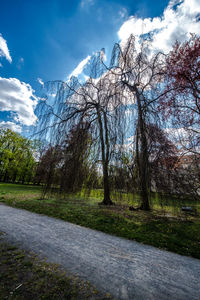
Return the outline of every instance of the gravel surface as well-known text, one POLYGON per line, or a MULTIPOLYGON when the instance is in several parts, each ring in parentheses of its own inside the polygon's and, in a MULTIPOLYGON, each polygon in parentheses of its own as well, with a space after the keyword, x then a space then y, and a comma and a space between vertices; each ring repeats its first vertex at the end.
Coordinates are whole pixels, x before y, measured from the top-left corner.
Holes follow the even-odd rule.
POLYGON ((0 230, 6 233, 6 239, 21 246, 23 248, 34 252, 43 258, 46 257, 48 261, 59 264, 68 271, 90 282, 103 292, 108 292, 117 299, 160 299, 172 299, 189 300, 196 299, 200 300, 200 260, 175 254, 170 252, 160 250, 151 246, 141 244, 121 238, 116 237, 56 219, 22 210, 9 207, 4 205, 0 205, 0 230))

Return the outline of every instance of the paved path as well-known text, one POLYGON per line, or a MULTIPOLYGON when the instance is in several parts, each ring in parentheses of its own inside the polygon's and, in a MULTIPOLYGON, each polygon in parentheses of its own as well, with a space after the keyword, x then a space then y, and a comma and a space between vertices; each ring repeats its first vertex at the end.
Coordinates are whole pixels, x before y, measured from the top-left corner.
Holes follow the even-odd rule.
POLYGON ((178 255, 149 246, 140 244, 136 242, 112 236, 69 223, 45 216, 32 213, 24 210, 12 208, 4 205, 0 205, 0 231, 7 233, 7 239, 12 242, 18 243, 24 248, 32 251, 38 254, 42 257, 46 257, 48 261, 61 264, 65 268, 72 273, 88 280, 100 290, 111 293, 116 299, 154 299, 158 300, 167 299, 176 299, 185 300, 200 299, 200 260, 178 255))

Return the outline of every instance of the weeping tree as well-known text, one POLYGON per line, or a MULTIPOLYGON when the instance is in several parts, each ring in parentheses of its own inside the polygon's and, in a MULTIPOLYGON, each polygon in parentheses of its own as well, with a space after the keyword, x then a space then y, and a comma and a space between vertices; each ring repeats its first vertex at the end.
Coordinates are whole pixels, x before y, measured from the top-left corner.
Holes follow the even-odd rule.
POLYGON ((60 179, 60 191, 75 192, 81 189, 83 184, 85 183, 90 176, 91 169, 89 165, 88 158, 90 154, 91 138, 89 132, 89 124, 82 122, 71 128, 69 132, 66 137, 65 144, 63 145, 62 152, 63 153, 62 158, 59 169, 60 179))
MULTIPOLYGON (((67 82, 63 82, 59 81, 47 84, 48 95, 48 100, 41 103, 38 113, 41 117, 39 133, 44 134, 56 145, 61 145, 67 134, 80 124, 87 123, 87 131, 90 136, 91 141, 90 154, 88 158, 94 162, 100 164, 99 171, 103 176, 104 199, 101 204, 109 205, 113 204, 110 197, 109 164, 112 158, 117 140, 117 128, 120 124, 119 119, 120 115, 119 110, 120 103, 119 98, 119 93, 112 74, 107 71, 102 63, 102 53, 95 54, 90 64, 90 77, 86 82, 82 83, 76 78, 72 78, 67 82), (51 95, 56 92, 56 98, 52 99, 51 95)), ((77 141, 79 145, 85 140, 84 134, 77 141)), ((63 164, 63 170, 66 168, 63 164)))
POLYGON ((55 146, 51 145, 50 144, 44 153, 44 154, 41 158, 39 166, 37 171, 41 174, 43 183, 45 183, 44 189, 43 190, 43 194, 42 198, 46 197, 45 196, 50 190, 53 191, 55 186, 59 183, 58 178, 58 171, 57 173, 58 166, 62 158, 62 150, 60 146, 61 145, 56 144, 55 146))
POLYGON ((135 140, 135 147, 137 172, 141 195, 142 202, 141 209, 148 210, 150 209, 149 196, 150 198, 150 187, 151 181, 149 167, 149 160, 148 137, 149 133, 148 128, 148 124, 158 122, 159 117, 158 110, 158 100, 169 91, 164 91, 161 84, 163 79, 164 54, 160 53, 154 54, 150 53, 149 41, 143 41, 141 45, 138 45, 135 40, 134 36, 131 35, 126 44, 124 45, 115 44, 113 51, 110 69, 110 72, 114 74, 117 78, 116 83, 121 89, 121 94, 126 95, 125 99, 129 102, 123 103, 135 112, 135 124, 133 124, 135 140))
POLYGON ((68 134, 66 134, 65 139, 62 139, 62 143, 58 143, 58 142, 54 145, 49 144, 43 151, 43 152, 38 163, 35 178, 35 182, 41 182, 45 184, 44 192, 43 196, 45 196, 47 192, 56 190, 62 192, 75 192, 81 189, 83 184, 90 175, 91 169, 88 163, 88 157, 90 150, 90 145, 91 141, 90 136, 88 132, 88 123, 81 123, 71 128, 68 134))
MULTIPOLYGON (((110 193, 110 168, 112 173, 118 157, 122 157, 123 145, 128 135, 127 131, 134 136, 134 165, 135 169, 132 175, 134 184, 138 185, 141 196, 141 209, 150 210, 150 196, 152 180, 152 144, 156 136, 150 128, 154 128, 161 140, 167 142, 156 128, 160 128, 160 109, 163 99, 173 99, 176 105, 175 97, 178 83, 179 85, 178 100, 181 93, 180 82, 185 83, 184 94, 184 100, 188 94, 195 100, 197 113, 190 123, 198 120, 198 111, 199 105, 198 88, 192 82, 188 93, 187 82, 182 79, 178 82, 180 76, 170 71, 170 55, 152 52, 151 42, 147 40, 140 43, 131 35, 126 43, 121 45, 115 43, 110 66, 105 66, 102 59, 102 52, 93 56, 87 69, 90 75, 87 81, 81 82, 75 77, 66 82, 58 81, 46 84, 48 100, 41 102, 40 108, 42 117, 40 123, 40 133, 45 134, 50 141, 52 145, 64 145, 67 135, 81 124, 87 124, 87 130, 91 140, 90 152, 86 158, 98 166, 99 174, 102 172, 104 192, 103 204, 112 204, 110 193), (126 110, 132 111, 133 116, 131 129, 127 129, 126 110), (194 85, 194 91, 190 91, 194 85)), ((64 164, 61 164, 64 171, 64 164)))

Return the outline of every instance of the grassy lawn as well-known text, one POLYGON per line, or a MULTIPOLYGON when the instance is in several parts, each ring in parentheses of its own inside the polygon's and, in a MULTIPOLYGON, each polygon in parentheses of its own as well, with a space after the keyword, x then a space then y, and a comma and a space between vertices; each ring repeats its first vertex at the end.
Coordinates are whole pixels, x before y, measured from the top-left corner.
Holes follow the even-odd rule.
POLYGON ((57 265, 47 263, 44 261, 40 260, 34 255, 28 252, 21 250, 14 246, 7 243, 3 242, 0 235, 0 299, 16 299, 23 300, 32 299, 36 300, 47 299, 59 299, 57 300, 68 299, 106 299, 110 298, 110 294, 104 295, 99 292, 87 282, 83 282, 79 278, 67 275, 66 272, 62 271, 57 265))
POLYGON ((113 200, 115 201, 116 205, 109 207, 98 206, 98 202, 102 199, 102 190, 91 191, 87 196, 84 192, 75 195, 68 195, 64 197, 47 198, 41 201, 40 187, 16 185, 10 184, 0 184, 0 201, 9 205, 54 217, 104 232, 158 247, 159 248, 175 252, 181 254, 195 257, 200 259, 200 219, 199 215, 200 209, 200 203, 196 203, 189 201, 180 201, 172 199, 163 199, 161 206, 160 200, 156 194, 152 202, 153 208, 151 212, 144 212, 139 210, 135 211, 129 211, 129 205, 135 205, 137 201, 137 196, 134 197, 130 195, 116 193, 112 195, 113 200), (199 213, 195 216, 183 214, 179 208, 184 205, 194 205, 199 213), (172 202, 175 201, 176 205, 172 202))

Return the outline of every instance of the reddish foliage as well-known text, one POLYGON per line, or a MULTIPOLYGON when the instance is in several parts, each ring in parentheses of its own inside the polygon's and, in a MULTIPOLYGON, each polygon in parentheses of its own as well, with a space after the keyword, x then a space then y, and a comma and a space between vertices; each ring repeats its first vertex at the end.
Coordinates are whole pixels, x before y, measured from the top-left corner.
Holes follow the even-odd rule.
POLYGON ((178 121, 187 126, 189 126, 199 122, 200 108, 200 37, 193 34, 189 40, 181 44, 177 42, 174 46, 172 51, 167 55, 165 72, 166 78, 166 91, 170 91, 161 99, 160 104, 160 108, 164 110, 167 116, 171 115, 171 114, 175 115, 178 121))
POLYGON ((200 79, 200 37, 192 36, 190 40, 182 44, 182 45, 177 42, 174 47, 167 59, 167 74, 173 82, 174 86, 180 90, 184 91, 185 88, 191 88, 193 89, 200 79))
POLYGON ((148 142, 149 154, 152 165, 152 167, 157 168, 159 164, 164 164, 166 168, 168 168, 172 169, 177 160, 178 149, 177 148, 169 139, 166 133, 160 128, 157 125, 153 124, 148 124, 147 130, 148 132, 148 142))

